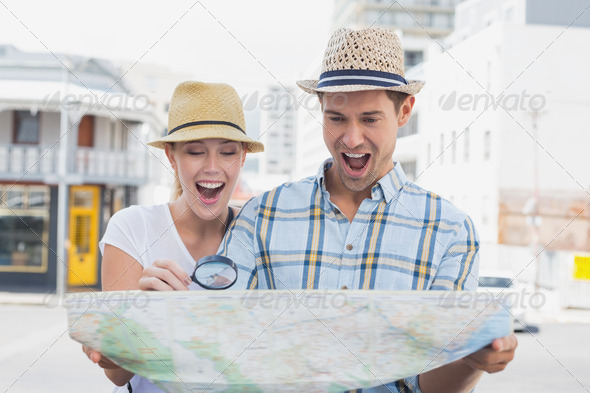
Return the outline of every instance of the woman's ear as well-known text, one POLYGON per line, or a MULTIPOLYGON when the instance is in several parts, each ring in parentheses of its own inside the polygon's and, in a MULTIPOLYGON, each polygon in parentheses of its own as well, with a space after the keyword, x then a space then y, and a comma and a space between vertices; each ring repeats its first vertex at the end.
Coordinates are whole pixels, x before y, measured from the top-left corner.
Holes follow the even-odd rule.
POLYGON ((170 164, 174 171, 178 171, 176 160, 174 154, 174 145, 171 143, 166 143, 165 146, 165 153, 170 163, 170 164))
POLYGON ((241 168, 242 166, 243 168, 246 157, 247 151, 247 143, 243 142, 242 145, 243 153, 242 151, 241 158, 241 168))

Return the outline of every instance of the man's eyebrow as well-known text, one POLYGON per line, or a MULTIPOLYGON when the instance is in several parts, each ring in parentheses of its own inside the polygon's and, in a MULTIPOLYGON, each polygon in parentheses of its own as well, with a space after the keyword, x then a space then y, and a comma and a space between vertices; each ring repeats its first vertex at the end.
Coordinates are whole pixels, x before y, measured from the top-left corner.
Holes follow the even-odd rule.
POLYGON ((380 115, 384 115, 384 112, 379 110, 375 110, 375 111, 364 112, 360 114, 363 116, 367 116, 380 115))
MULTIPOLYGON (((373 111, 362 112, 360 115, 361 116, 367 116, 384 115, 385 113, 384 111, 377 110, 373 111)), ((326 114, 342 116, 344 116, 343 114, 334 110, 327 109, 323 112, 326 114)))

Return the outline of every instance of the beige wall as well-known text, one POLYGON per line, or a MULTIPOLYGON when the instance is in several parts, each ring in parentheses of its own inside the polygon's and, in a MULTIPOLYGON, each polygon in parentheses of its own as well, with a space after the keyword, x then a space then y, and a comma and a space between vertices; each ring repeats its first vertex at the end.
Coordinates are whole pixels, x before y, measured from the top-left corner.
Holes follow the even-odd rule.
MULTIPOLYGON (((587 194, 583 192, 577 193, 552 193, 542 192, 539 197, 539 214, 541 218, 539 229, 539 243, 548 250, 565 250, 590 251, 590 208, 584 208, 588 205, 587 194)), ((503 190, 500 195, 501 202, 499 207, 498 226, 498 244, 528 246, 534 241, 534 230, 529 217, 524 211, 527 201, 532 197, 530 192, 503 190)))

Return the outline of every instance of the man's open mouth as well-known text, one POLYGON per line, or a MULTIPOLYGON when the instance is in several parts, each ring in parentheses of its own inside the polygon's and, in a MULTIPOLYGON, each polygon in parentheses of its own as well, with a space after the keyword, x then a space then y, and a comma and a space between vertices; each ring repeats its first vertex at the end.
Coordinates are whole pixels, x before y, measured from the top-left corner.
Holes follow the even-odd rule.
POLYGON ((364 170, 371 155, 367 153, 342 153, 343 159, 349 170, 353 173, 362 173, 364 170))
POLYGON ((221 182, 197 182, 196 187, 201 199, 208 200, 214 200, 218 197, 225 186, 225 183, 221 182))

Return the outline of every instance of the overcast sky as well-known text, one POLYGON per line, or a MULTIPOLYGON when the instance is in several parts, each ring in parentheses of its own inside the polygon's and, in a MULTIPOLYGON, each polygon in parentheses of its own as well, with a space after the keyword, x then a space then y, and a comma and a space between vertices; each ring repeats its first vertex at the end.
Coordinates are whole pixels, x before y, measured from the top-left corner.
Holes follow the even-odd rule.
POLYGON ((43 1, 2 0, 0 4, 0 43, 12 44, 23 51, 65 53, 133 62, 137 61, 168 66, 171 70, 188 73, 197 79, 207 81, 224 81, 237 86, 250 87, 279 81, 284 84, 293 84, 296 79, 315 76, 306 74, 320 59, 332 29, 333 0, 299 0, 295 1, 251 0, 247 1, 231 0, 173 0, 154 2, 131 0, 114 0, 94 1, 65 0, 43 1))

